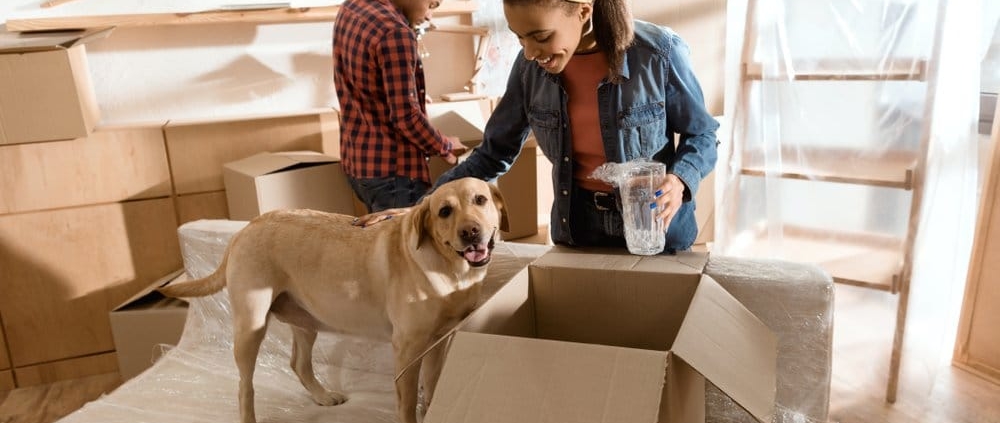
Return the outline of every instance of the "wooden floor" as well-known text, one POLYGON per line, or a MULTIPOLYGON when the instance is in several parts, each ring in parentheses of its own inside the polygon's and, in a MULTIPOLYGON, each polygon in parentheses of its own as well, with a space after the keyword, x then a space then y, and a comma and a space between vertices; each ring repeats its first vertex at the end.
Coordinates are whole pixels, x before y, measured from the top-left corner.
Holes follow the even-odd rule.
MULTIPOLYGON (((884 292, 844 285, 836 285, 835 299, 834 350, 830 422, 846 423, 1000 423, 1000 386, 936 360, 927 361, 927 356, 941 358, 932 353, 903 355, 903 370, 897 402, 889 405, 884 401, 889 352, 891 344, 896 297, 884 292)), ((0 393, 0 423, 50 423, 119 386, 121 382, 117 374, 107 374, 0 393)), ((952 339, 934 346, 939 351, 950 351, 952 339)), ((530 241, 545 242, 543 237, 535 237, 530 241)))

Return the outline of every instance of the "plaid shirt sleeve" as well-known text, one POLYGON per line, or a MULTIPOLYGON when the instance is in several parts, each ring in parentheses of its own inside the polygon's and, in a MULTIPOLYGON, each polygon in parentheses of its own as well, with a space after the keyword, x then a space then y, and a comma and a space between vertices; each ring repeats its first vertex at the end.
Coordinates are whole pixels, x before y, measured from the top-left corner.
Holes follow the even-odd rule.
POLYGON ((385 41, 380 44, 380 65, 383 76, 384 90, 389 100, 390 114, 392 121, 401 135, 429 155, 447 155, 452 149, 451 143, 444 139, 441 133, 432 127, 424 112, 423 105, 425 93, 418 91, 416 78, 419 61, 417 55, 417 42, 415 34, 407 28, 387 32, 385 41))

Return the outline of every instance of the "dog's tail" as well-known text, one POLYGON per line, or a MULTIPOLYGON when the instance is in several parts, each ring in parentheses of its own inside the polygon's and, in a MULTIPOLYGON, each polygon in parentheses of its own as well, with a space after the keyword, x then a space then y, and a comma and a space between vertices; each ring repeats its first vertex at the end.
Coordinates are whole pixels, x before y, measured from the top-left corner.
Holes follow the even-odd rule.
POLYGON ((162 287, 157 290, 164 295, 177 298, 186 298, 207 296, 215 293, 223 289, 226 284, 226 270, 229 253, 228 247, 223 259, 219 267, 211 274, 203 278, 175 283, 162 287))

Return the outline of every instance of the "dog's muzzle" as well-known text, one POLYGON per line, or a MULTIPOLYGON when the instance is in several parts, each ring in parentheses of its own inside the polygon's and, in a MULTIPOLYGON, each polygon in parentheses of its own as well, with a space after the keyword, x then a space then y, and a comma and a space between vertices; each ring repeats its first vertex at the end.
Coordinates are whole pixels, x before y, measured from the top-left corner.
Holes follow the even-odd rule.
POLYGON ((490 262, 493 250, 495 246, 496 228, 494 230, 489 238, 488 242, 482 243, 482 242, 473 244, 460 251, 457 251, 457 254, 468 262, 471 267, 479 267, 484 266, 490 262))

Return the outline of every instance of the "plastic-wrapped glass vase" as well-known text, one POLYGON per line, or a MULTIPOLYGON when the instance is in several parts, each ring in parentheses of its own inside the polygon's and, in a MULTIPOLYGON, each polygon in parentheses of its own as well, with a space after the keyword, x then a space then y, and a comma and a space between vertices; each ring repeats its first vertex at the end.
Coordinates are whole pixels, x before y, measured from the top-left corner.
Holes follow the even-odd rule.
POLYGON ((614 185, 619 189, 621 196, 624 231, 627 247, 630 253, 638 255, 653 255, 661 253, 665 246, 665 228, 662 221, 656 218, 659 211, 655 206, 655 193, 659 188, 665 176, 665 164, 649 160, 637 160, 625 163, 607 163, 599 167, 592 176, 614 185))

